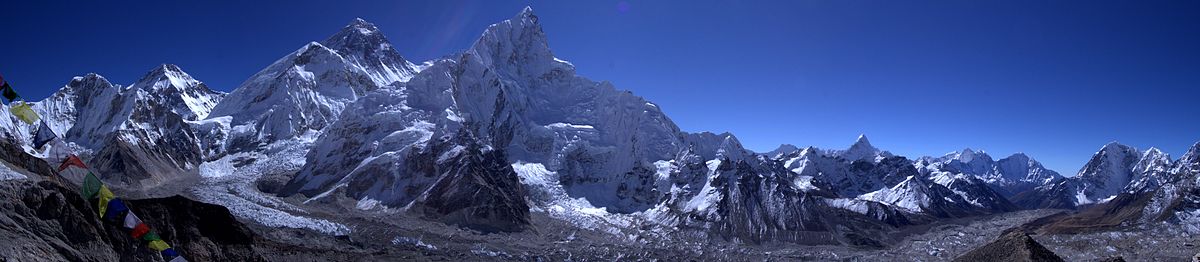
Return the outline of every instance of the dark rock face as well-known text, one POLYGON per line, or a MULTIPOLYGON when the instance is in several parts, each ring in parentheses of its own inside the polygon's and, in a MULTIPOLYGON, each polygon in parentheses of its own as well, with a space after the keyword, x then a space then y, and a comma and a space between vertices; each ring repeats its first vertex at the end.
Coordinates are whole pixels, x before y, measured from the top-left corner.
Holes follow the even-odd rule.
MULTIPOLYGON (((143 243, 130 237, 128 232, 117 223, 101 220, 93 204, 83 199, 75 190, 63 187, 54 182, 0 181, 0 242, 7 243, 0 249, 0 258, 18 261, 51 260, 80 261, 161 261, 160 256, 143 243)), ((255 235, 239 222, 223 207, 196 202, 178 196, 162 199, 134 200, 128 202, 135 213, 186 258, 195 261, 266 261, 254 249, 255 235)))
POLYGON ((195 133, 178 114, 166 114, 153 118, 158 130, 152 131, 136 129, 120 130, 108 138, 107 142, 88 162, 99 174, 103 174, 102 179, 111 183, 117 183, 125 188, 134 189, 143 189, 159 185, 166 182, 195 177, 202 159, 200 143, 195 133))
POLYGON ((977 178, 973 177, 968 177, 962 180, 956 180, 946 185, 948 189, 960 192, 964 192, 975 199, 983 207, 978 207, 990 212, 995 213, 1010 212, 1015 211, 1021 208, 1011 202, 995 189, 977 178))
POLYGON ((986 245, 975 249, 957 258, 953 261, 1064 261, 1051 251, 1037 242, 1028 235, 1024 233, 1015 231, 1004 235, 995 241, 986 245))
POLYGON ((882 246, 880 240, 881 236, 869 233, 886 231, 889 227, 859 214, 827 206, 821 199, 834 196, 829 192, 819 191, 803 192, 787 185, 791 182, 786 171, 763 176, 761 171, 756 172, 746 161, 731 162, 727 160, 718 168, 722 173, 713 181, 713 186, 719 189, 724 197, 717 203, 717 213, 721 219, 716 224, 716 231, 722 235, 753 243, 776 241, 804 244, 836 244, 840 242, 860 246, 882 246))
POLYGON ((53 174, 56 167, 52 167, 44 160, 28 154, 18 144, 20 143, 9 137, 0 140, 0 158, 13 165, 30 171, 37 174, 53 174))
POLYGON ((488 232, 503 231, 520 231, 529 225, 529 207, 526 202, 524 190, 511 166, 506 163, 506 158, 501 150, 492 150, 485 152, 476 144, 468 144, 467 149, 449 162, 441 164, 438 170, 441 175, 424 194, 414 201, 414 211, 435 220, 488 232))
MULTIPOLYGON (((668 196, 664 204, 672 208, 671 212, 678 212, 683 225, 709 231, 712 236, 731 241, 751 243, 791 243, 809 245, 849 245, 861 247, 882 247, 889 239, 883 232, 894 229, 893 225, 912 223, 906 216, 881 204, 871 202, 870 216, 829 205, 826 201, 836 197, 833 192, 823 188, 829 186, 816 181, 819 188, 803 190, 790 186, 796 178, 794 173, 788 172, 780 163, 763 159, 735 160, 724 158, 714 172, 715 178, 707 182, 714 191, 668 196), (688 205, 689 198, 700 197, 692 194, 709 194, 720 197, 711 207, 694 209, 688 205)), ((693 183, 685 179, 679 179, 679 183, 693 183)))
POLYGON ((1076 207, 1073 197, 1074 195, 1075 184, 1066 179, 1060 179, 1058 182, 1016 194, 1010 200, 1018 206, 1028 209, 1041 209, 1045 208, 1058 209, 1075 209, 1076 207))
POLYGON ((143 219, 152 228, 156 229, 159 235, 176 243, 175 249, 183 254, 189 254, 187 258, 196 261, 256 261, 265 259, 254 250, 254 244, 258 242, 253 232, 235 218, 225 207, 193 201, 180 196, 174 196, 166 198, 135 200, 129 201, 139 218, 143 219))

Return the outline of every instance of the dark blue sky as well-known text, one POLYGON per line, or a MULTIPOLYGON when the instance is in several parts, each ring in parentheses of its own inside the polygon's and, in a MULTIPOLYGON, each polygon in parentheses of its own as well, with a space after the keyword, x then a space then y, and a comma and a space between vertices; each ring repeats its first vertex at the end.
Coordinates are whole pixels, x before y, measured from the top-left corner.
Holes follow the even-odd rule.
POLYGON ((781 143, 846 148, 860 132, 867 134, 876 146, 907 156, 938 155, 965 147, 987 150, 998 158, 1021 150, 1066 175, 1073 175, 1100 146, 1114 140, 1144 149, 1156 145, 1178 158, 1200 135, 1200 1, 790 1, 768 2, 718 1, 593 1, 515 1, 326 1, 16 1, 4 4, 0 18, 0 71, 26 98, 41 99, 76 75, 95 72, 127 85, 158 64, 174 63, 215 89, 228 91, 265 66, 310 41, 320 41, 358 16, 377 24, 406 58, 420 62, 467 48, 487 25, 510 17, 528 4, 540 17, 556 55, 575 64, 582 75, 608 81, 657 103, 686 131, 733 131, 749 148, 766 152, 781 143))

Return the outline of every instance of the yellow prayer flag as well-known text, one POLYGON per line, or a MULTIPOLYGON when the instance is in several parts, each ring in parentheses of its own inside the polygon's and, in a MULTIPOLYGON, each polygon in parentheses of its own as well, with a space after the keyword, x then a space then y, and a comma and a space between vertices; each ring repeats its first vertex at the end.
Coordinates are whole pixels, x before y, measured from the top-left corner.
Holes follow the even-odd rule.
POLYGON ((168 244, 161 240, 152 240, 154 241, 149 242, 148 246, 153 249, 160 252, 171 247, 168 244))
POLYGON ((19 101, 11 104, 13 105, 10 108, 10 113, 15 116, 22 121, 28 124, 33 125, 39 118, 38 114, 32 109, 30 104, 23 101, 19 101))
POLYGON ((101 185, 100 189, 97 195, 98 197, 99 215, 102 216, 106 213, 108 204, 109 201, 115 198, 114 194, 108 189, 106 185, 101 185))

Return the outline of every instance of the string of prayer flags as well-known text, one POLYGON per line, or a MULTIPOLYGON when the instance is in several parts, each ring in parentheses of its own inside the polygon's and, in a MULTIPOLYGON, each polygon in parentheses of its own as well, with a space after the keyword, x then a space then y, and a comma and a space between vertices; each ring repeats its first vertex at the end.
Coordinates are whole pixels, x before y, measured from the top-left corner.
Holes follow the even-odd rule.
POLYGON ((10 84, 1 77, 0 78, 0 94, 12 105, 9 109, 11 114, 15 116, 22 121, 32 126, 40 117, 32 108, 30 103, 22 101, 21 96, 12 88, 10 84))
POLYGON ((57 138, 57 136, 46 123, 46 121, 41 121, 40 125, 37 131, 33 140, 36 149, 40 149, 46 144, 52 141, 57 138))
MULTIPOLYGON (((100 217, 105 220, 118 223, 128 230, 131 237, 146 242, 148 247, 159 252, 164 260, 172 262, 186 262, 187 260, 181 256, 146 224, 130 210, 125 201, 119 198, 93 173, 89 171, 87 165, 76 155, 70 152, 69 148, 43 121, 39 127, 35 136, 34 141, 36 148, 41 148, 47 144, 53 142, 46 155, 47 160, 61 160, 57 173, 66 180, 81 186, 81 193, 84 198, 90 200, 95 197, 100 217)), ((16 108, 27 103, 21 102, 11 108, 16 108)), ((18 115, 16 110, 13 115, 18 115)), ((36 122, 36 113, 34 117, 36 122)))

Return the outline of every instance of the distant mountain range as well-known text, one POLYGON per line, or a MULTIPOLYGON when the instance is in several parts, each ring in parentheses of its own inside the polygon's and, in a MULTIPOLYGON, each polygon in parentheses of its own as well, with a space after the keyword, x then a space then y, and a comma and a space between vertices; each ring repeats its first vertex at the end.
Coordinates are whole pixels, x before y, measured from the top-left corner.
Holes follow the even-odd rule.
MULTIPOLYGON (((764 154, 745 149, 733 134, 682 132, 657 105, 609 83, 578 76, 572 63, 555 57, 537 16, 528 7, 510 19, 489 26, 468 50, 417 64, 406 60, 373 24, 357 19, 324 41, 309 43, 261 70, 229 94, 213 91, 175 65, 159 65, 130 86, 118 86, 96 73, 78 77, 33 107, 106 181, 127 192, 145 192, 222 176, 231 170, 261 170, 250 181, 266 173, 284 174, 276 185, 259 188, 277 198, 301 196, 307 203, 359 210, 396 209, 428 219, 484 231, 521 231, 539 227, 530 221, 530 212, 542 212, 588 229, 593 221, 610 221, 615 216, 639 218, 639 225, 625 224, 623 228, 655 227, 706 234, 735 241, 883 246, 893 237, 887 233, 897 228, 943 220, 1037 208, 1082 209, 1100 204, 1109 209, 1140 210, 1127 221, 1200 221, 1200 142, 1177 160, 1154 148, 1143 151, 1113 142, 1103 146, 1075 176, 1064 177, 1020 153, 996 160, 983 151, 966 149, 938 157, 908 158, 875 148, 864 135, 845 150, 785 145, 764 154), (271 159, 288 156, 279 152, 298 152, 304 158, 282 164, 271 159)), ((17 121, 0 123, 2 131, 33 155, 44 153, 30 142, 36 128, 17 121)))

